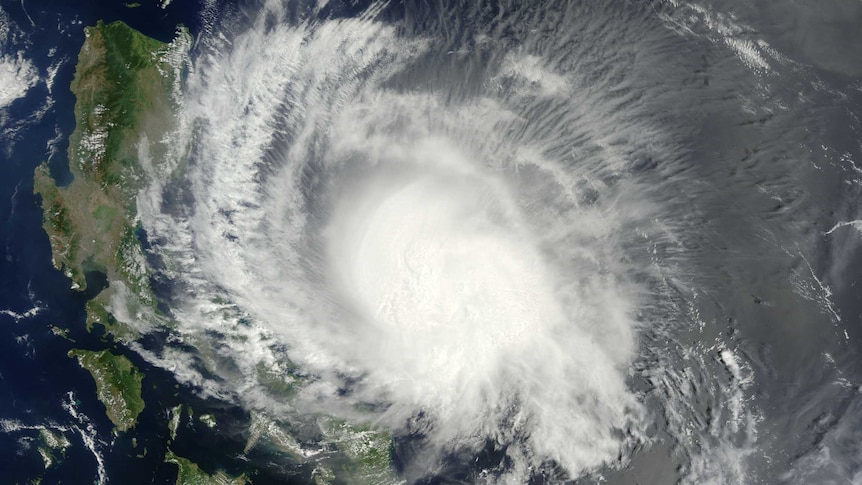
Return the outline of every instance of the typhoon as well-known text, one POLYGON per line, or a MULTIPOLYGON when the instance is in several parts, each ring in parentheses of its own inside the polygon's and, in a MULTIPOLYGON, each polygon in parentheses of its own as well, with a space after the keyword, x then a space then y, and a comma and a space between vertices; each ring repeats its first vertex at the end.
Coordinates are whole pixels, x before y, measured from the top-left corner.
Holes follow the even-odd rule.
MULTIPOLYGON (((741 208, 762 195, 783 200, 799 186, 793 168, 773 180, 757 167, 739 171, 703 162, 716 146, 699 145, 688 107, 700 99, 706 60, 683 55, 699 34, 727 66, 712 79, 713 86, 741 79, 763 88, 758 76, 778 59, 767 46, 731 41, 732 19, 669 4, 631 5, 621 2, 531 2, 505 8, 486 2, 417 7, 376 3, 359 11, 270 0, 252 8, 228 11, 201 33, 183 90, 180 128, 172 136, 173 155, 187 168, 182 180, 154 180, 138 201, 142 223, 163 260, 162 276, 171 281, 171 313, 178 323, 177 339, 197 353, 171 348, 150 357, 216 396, 298 423, 320 413, 386 431, 400 444, 400 474, 410 482, 475 466, 467 481, 521 483, 541 475, 551 482, 605 474, 630 465, 633 452, 670 436, 675 450, 654 446, 651 461, 683 464, 675 471, 652 479, 726 483, 749 479, 743 462, 755 457, 758 413, 747 399, 755 370, 736 351, 722 302, 745 277, 732 276, 752 264, 783 266, 786 261, 758 259, 797 227, 776 215, 767 227, 741 208), (296 388, 289 398, 266 393, 261 368, 290 380, 296 388), (732 255, 745 246, 750 255, 719 264, 715 249, 732 255), (196 359, 206 362, 212 376, 197 372, 196 359), (746 180, 757 181, 761 191, 747 189, 746 180), (733 199, 725 213, 715 207, 733 199)), ((758 114, 755 98, 714 95, 701 111, 719 117, 731 102, 739 113, 758 114)), ((796 259, 797 279, 815 304, 823 287, 796 259)), ((782 253, 803 255, 800 243, 782 253)))
MULTIPOLYGON (((619 137, 636 135, 659 147, 664 141, 635 118, 642 105, 615 116, 601 91, 589 87, 593 73, 560 74, 568 53, 542 60, 524 46, 504 54, 476 80, 439 79, 419 62, 441 48, 432 37, 403 38, 396 29, 372 18, 288 22, 278 4, 263 11, 231 41, 230 49, 209 54, 197 65, 187 114, 202 125, 190 177, 195 206, 188 228, 194 243, 194 268, 208 284, 215 285, 273 339, 284 344, 287 357, 317 379, 301 406, 337 408, 371 404, 376 411, 369 419, 398 433, 423 435, 427 455, 480 450, 489 441, 506 447, 520 474, 550 459, 576 474, 612 460, 640 434, 641 406, 625 382, 636 344, 637 304, 645 290, 632 280, 647 269, 625 247, 639 221, 643 231, 655 230, 644 189, 621 179, 606 144, 619 137), (581 113, 589 103, 609 114, 581 113)), ((478 38, 473 53, 450 53, 454 58, 498 50, 494 40, 478 38)))

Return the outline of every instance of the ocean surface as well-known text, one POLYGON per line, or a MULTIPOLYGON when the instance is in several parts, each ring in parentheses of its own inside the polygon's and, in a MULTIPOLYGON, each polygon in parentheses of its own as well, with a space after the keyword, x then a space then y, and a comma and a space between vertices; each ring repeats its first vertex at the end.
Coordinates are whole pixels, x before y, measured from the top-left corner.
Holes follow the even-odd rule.
POLYGON ((135 9, 92 2, 0 2, 3 65, 32 65, 13 82, 32 84, 0 109, 0 456, 0 482, 17 484, 41 476, 45 483, 171 483, 177 467, 166 463, 168 409, 181 403, 216 417, 216 429, 187 420, 170 449, 207 469, 251 473, 254 483, 308 483, 316 466, 263 446, 243 454, 253 412, 280 418, 310 454, 331 449, 307 424, 317 412, 353 420, 391 432, 393 468, 407 483, 858 483, 862 478, 862 337, 860 183, 862 175, 862 2, 789 2, 345 2, 175 2, 162 8, 154 1, 135 9), (118 19, 148 35, 169 42, 181 23, 195 35, 175 146, 189 167, 179 179, 154 179, 138 206, 150 251, 166 262, 155 279, 175 327, 153 328, 133 348, 84 329, 84 295, 52 266, 37 195, 32 195, 33 171, 47 159, 57 181, 68 181, 67 138, 74 128, 71 81, 85 26, 118 19), (70 348, 109 349, 128 358, 143 371, 145 408, 133 433, 114 436, 89 374, 65 354, 70 348), (273 396, 256 377, 261 365, 283 370, 286 361, 301 368, 306 388, 293 401, 273 396), (64 433, 72 445, 46 470, 38 450, 40 427, 64 433))

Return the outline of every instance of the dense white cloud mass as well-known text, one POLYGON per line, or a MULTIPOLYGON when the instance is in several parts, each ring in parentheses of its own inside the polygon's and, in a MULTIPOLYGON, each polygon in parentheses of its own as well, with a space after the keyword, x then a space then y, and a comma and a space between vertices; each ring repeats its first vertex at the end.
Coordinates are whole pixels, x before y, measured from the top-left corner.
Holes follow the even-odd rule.
MULTIPOLYGON (((426 50, 426 40, 405 41, 380 22, 358 19, 297 26, 279 22, 271 30, 256 25, 232 40, 231 50, 215 53, 198 66, 196 85, 187 98, 189 116, 204 122, 192 177, 196 213, 191 219, 196 269, 206 281, 216 284, 266 332, 287 345, 289 358, 322 379, 310 400, 364 402, 386 405, 375 421, 396 430, 424 432, 435 450, 480 448, 486 439, 516 444, 509 453, 523 455, 521 470, 551 458, 576 472, 611 461, 634 436, 643 411, 624 381, 635 345, 634 307, 638 290, 617 272, 616 233, 631 215, 603 203, 585 204, 574 182, 602 185, 586 173, 600 167, 573 167, 539 154, 555 134, 547 131, 513 143, 507 136, 524 123, 503 102, 491 96, 451 105, 430 92, 407 93, 385 88, 387 80, 426 50), (346 376, 352 381, 349 399, 333 395, 346 376)), ((532 66, 524 83, 554 82, 544 93, 565 92, 560 76, 539 75, 535 59, 512 65, 532 66)), ((206 318, 188 318, 212 329, 223 324, 206 318)), ((525 69, 511 69, 498 75, 519 78, 525 69)), ((252 369, 261 350, 246 364, 252 369)))
POLYGON ((20 54, 13 56, 8 55, 0 57, 0 108, 5 108, 15 100, 24 96, 29 89, 37 83, 38 79, 38 75, 32 64, 20 54))
POLYGON ((15 100, 24 96, 30 88, 38 82, 38 72, 32 64, 24 55, 22 51, 13 54, 7 52, 15 30, 15 26, 11 24, 6 13, 0 8, 0 109, 6 108, 15 100))
MULTIPOLYGON (((670 201, 658 179, 631 178, 632 168, 656 158, 672 162, 679 154, 672 139, 661 131, 648 97, 637 95, 629 70, 661 52, 662 37, 598 27, 590 35, 623 47, 634 37, 640 42, 638 61, 618 62, 628 51, 595 52, 596 46, 544 45, 545 57, 532 52, 529 45, 507 51, 471 84, 454 80, 463 95, 434 87, 443 81, 419 68, 439 47, 434 36, 404 37, 393 26, 375 19, 375 8, 357 18, 320 21, 289 21, 281 5, 274 1, 245 25, 205 38, 183 96, 183 125, 192 154, 185 187, 190 205, 160 199, 160 184, 137 200, 143 221, 178 288, 173 312, 184 340, 201 350, 201 358, 232 386, 210 387, 218 395, 236 393, 245 404, 290 413, 327 412, 424 439, 428 470, 442 453, 479 452, 489 441, 505 451, 510 461, 509 477, 518 482, 551 460, 573 476, 619 462, 627 449, 646 439, 647 411, 630 382, 639 347, 638 330, 656 320, 659 282, 672 280, 681 260, 668 214, 686 201, 670 201), (292 401, 281 401, 260 390, 260 369, 284 373, 295 364, 302 370, 302 389, 292 401)), ((685 389, 659 366, 650 372, 656 385, 685 389)), ((205 386, 186 361, 177 365, 189 380, 205 386)), ((670 415, 671 426, 682 429, 687 418, 670 415)), ((667 394, 665 400, 690 398, 667 394)))

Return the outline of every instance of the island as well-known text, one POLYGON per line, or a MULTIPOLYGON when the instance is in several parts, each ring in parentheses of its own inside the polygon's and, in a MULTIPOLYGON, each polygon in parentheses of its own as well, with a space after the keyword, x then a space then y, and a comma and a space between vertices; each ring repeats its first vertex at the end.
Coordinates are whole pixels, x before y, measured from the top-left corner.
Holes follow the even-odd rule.
POLYGON ((178 473, 176 483, 178 485, 244 485, 252 483, 248 478, 243 475, 236 477, 231 476, 222 471, 218 471, 213 474, 209 474, 200 469, 198 465, 187 459, 179 456, 169 450, 166 455, 165 462, 177 465, 178 469, 178 473))
MULTIPOLYGON (((44 229, 49 239, 53 265, 69 278, 70 288, 87 296, 85 330, 103 329, 105 348, 93 350, 74 348, 68 352, 94 379, 97 395, 117 433, 129 433, 134 448, 136 420, 146 406, 142 394, 143 372, 121 353, 150 330, 158 328, 170 331, 178 326, 161 304, 151 285, 155 272, 147 251, 146 236, 138 211, 138 199, 155 180, 161 184, 182 178, 186 166, 167 141, 177 128, 182 83, 193 38, 181 25, 173 41, 166 43, 145 36, 121 22, 99 23, 86 28, 71 89, 75 97, 75 131, 69 136, 68 167, 58 167, 55 160, 45 161, 34 172, 34 192, 40 196, 44 229)), ((390 433, 325 415, 314 418, 322 441, 315 450, 304 449, 291 434, 292 424, 252 409, 245 453, 261 445, 284 454, 292 460, 314 464, 314 482, 320 484, 346 481, 371 484, 398 483, 391 464, 392 440, 390 433)), ((207 473, 193 462, 174 453, 170 448, 182 428, 182 404, 164 410, 164 422, 169 435, 164 460, 178 466, 177 484, 239 484, 252 482, 246 475, 235 477, 222 472, 207 473)), ((277 368, 260 365, 257 370, 257 383, 273 398, 291 402, 308 378, 286 358, 277 368)), ((207 428, 216 432, 219 425, 214 415, 203 412, 197 420, 207 428)), ((50 331, 76 345, 64 328, 55 326, 50 331)), ((46 466, 54 455, 47 446, 43 453, 46 466)))
POLYGON ((77 359, 80 365, 90 373, 95 381, 98 399, 105 405, 107 415, 118 431, 127 431, 136 425, 137 417, 144 408, 145 404, 141 396, 141 385, 143 376, 128 359, 120 355, 115 355, 106 350, 96 352, 86 350, 74 349, 69 351, 68 355, 77 359))
POLYGON ((76 98, 75 111, 76 127, 69 140, 68 159, 72 182, 60 187, 52 177, 49 163, 43 163, 34 173, 34 190, 42 199, 43 225, 51 244, 53 264, 70 278, 72 288, 82 291, 87 288, 87 272, 102 273, 109 284, 87 303, 87 327, 100 324, 117 339, 133 340, 145 323, 159 321, 159 314, 149 282, 151 274, 141 243, 141 228, 137 218, 137 196, 150 178, 148 171, 164 169, 153 165, 165 160, 168 147, 164 141, 176 118, 177 102, 173 93, 183 71, 176 52, 189 49, 191 38, 187 31, 180 29, 176 40, 168 44, 146 37, 120 21, 85 28, 85 42, 81 49, 71 89, 76 98), (115 313, 122 313, 126 318, 116 318, 115 313))

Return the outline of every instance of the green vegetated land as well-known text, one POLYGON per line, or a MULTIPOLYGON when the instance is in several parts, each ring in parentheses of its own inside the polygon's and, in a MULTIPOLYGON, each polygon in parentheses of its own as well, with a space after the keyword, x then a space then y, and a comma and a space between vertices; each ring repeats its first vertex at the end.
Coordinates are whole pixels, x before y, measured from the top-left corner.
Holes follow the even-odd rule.
MULTIPOLYGON (((76 127, 70 138, 68 158, 73 181, 66 186, 57 186, 47 162, 38 167, 34 174, 34 190, 42 199, 43 225, 51 244, 53 265, 70 278, 73 290, 86 290, 86 272, 101 272, 107 276, 108 286, 86 304, 88 330, 96 322, 121 341, 137 337, 134 327, 115 318, 111 308, 122 308, 126 316, 143 317, 156 314, 155 301, 150 289, 148 268, 138 236, 136 197, 151 176, 157 161, 164 160, 168 149, 163 140, 173 127, 177 105, 171 94, 180 74, 176 61, 192 43, 188 32, 180 28, 176 42, 168 44, 149 38, 120 22, 85 27, 85 41, 80 51, 71 90, 76 97, 75 112, 76 127), (146 168, 141 153, 149 157, 146 168)), ((73 349, 69 353, 94 379, 98 398, 105 406, 107 415, 120 433, 133 429, 145 405, 141 392, 143 375, 128 359, 107 350, 96 351, 73 349)), ((65 337, 66 330, 57 328, 54 333, 65 337)))
POLYGON ((177 485, 245 485, 251 483, 244 475, 237 477, 230 476, 222 471, 218 471, 213 474, 209 474, 200 469, 198 465, 187 459, 179 456, 169 450, 165 457, 165 462, 175 464, 178 468, 177 485))
POLYGON ((176 106, 171 97, 171 88, 178 74, 171 62, 174 46, 146 37, 121 22, 106 24, 101 22, 85 29, 86 40, 81 48, 71 89, 76 97, 75 111, 76 127, 71 135, 68 153, 69 169, 74 178, 68 186, 58 186, 52 178, 47 162, 36 169, 33 190, 42 197, 43 225, 51 241, 53 264, 72 280, 72 287, 83 291, 86 287, 85 274, 90 271, 102 272, 107 276, 109 286, 87 304, 87 325, 101 324, 118 339, 129 339, 137 335, 133 328, 118 321, 108 307, 122 308, 127 315, 156 314, 155 301, 150 289, 148 266, 138 236, 136 197, 148 178, 139 154, 144 153, 152 160, 163 160, 167 149, 163 141, 172 126, 176 106))
MULTIPOLYGON (((164 141, 173 128, 178 101, 172 98, 181 68, 175 62, 191 44, 189 32, 180 29, 178 40, 169 45, 147 37, 121 22, 101 23, 85 29, 86 39, 81 49, 71 90, 76 97, 75 112, 76 128, 70 137, 68 156, 72 182, 65 186, 57 186, 48 163, 43 163, 34 173, 34 192, 41 196, 44 228, 51 242, 53 265, 69 277, 74 290, 85 291, 87 272, 99 272, 107 275, 108 286, 86 303, 86 328, 99 324, 120 343, 137 339, 136 323, 170 323, 159 314, 150 285, 150 271, 138 236, 137 197, 151 179, 177 176, 181 169, 175 170, 167 163, 169 148, 164 141)), ((349 459, 349 464, 317 464, 315 482, 322 484, 335 480, 335 474, 346 474, 358 483, 396 483, 391 466, 391 437, 386 433, 323 416, 320 431, 349 459)), ((106 351, 74 350, 68 352, 94 377, 99 399, 119 433, 132 429, 145 405, 141 395, 142 373, 125 357, 106 351)), ((247 476, 233 477, 221 472, 209 475, 192 462, 169 451, 164 459, 179 466, 177 484, 230 484, 251 483, 247 476)), ((304 380, 289 361, 275 373, 259 367, 259 382, 274 395, 290 400, 304 380)), ((264 436, 269 445, 301 460, 301 447, 273 421, 259 422, 250 429, 249 449, 264 436)), ((168 424, 172 440, 179 430, 178 410, 168 424)), ((201 415, 201 422, 211 427, 217 425, 211 416, 201 415)), ((65 332, 57 327, 54 332, 64 337, 65 332)))
MULTIPOLYGON (((107 275, 109 286, 87 303, 87 328, 98 322, 120 340, 135 337, 134 327, 120 324, 109 309, 112 304, 135 316, 156 311, 144 255, 136 233, 136 196, 146 179, 138 155, 142 148, 150 152, 165 153, 165 148, 148 140, 161 140, 170 127, 175 107, 169 93, 177 74, 167 62, 172 46, 144 36, 120 22, 85 28, 85 42, 81 48, 71 89, 76 98, 75 111, 76 127, 70 138, 68 158, 73 181, 66 186, 58 186, 52 177, 47 162, 38 167, 34 175, 34 191, 42 198, 43 226, 51 242, 53 264, 71 279, 73 289, 86 290, 85 274, 91 270, 107 275), (152 122, 158 116, 163 122, 152 122)), ((75 358, 95 379, 98 397, 118 431, 127 431, 135 425, 137 417, 144 407, 141 391, 142 375, 127 358, 106 351, 71 350, 68 355, 75 358)))
POLYGON ((115 355, 106 350, 96 352, 86 350, 74 349, 68 352, 69 357, 77 358, 80 365, 90 373, 95 381, 98 399, 105 405, 107 415, 118 431, 124 432, 134 427, 138 416, 145 406, 141 393, 141 389, 143 376, 128 359, 120 355, 115 355))
POLYGON ((352 462, 346 471, 358 483, 371 485, 399 483, 393 472, 391 461, 392 437, 387 433, 375 430, 363 425, 355 425, 339 419, 325 418, 320 420, 320 426, 325 436, 334 441, 339 450, 345 454, 352 462))

